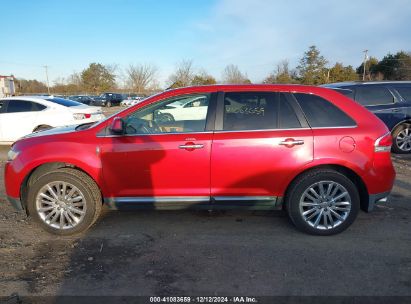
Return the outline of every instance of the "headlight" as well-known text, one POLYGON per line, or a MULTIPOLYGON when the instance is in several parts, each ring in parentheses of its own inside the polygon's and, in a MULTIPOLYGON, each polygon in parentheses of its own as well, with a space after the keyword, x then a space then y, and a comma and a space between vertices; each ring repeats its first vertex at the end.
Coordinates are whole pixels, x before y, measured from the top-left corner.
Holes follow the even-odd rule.
POLYGON ((10 150, 9 150, 7 159, 8 161, 12 161, 18 156, 19 152, 15 151, 12 149, 10 150))

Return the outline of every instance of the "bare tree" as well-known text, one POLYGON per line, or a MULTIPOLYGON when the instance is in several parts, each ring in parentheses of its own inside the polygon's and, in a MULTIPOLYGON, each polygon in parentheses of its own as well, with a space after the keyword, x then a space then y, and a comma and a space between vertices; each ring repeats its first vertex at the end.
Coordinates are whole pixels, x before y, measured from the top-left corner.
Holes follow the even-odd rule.
POLYGON ((231 64, 227 66, 226 67, 223 72, 223 83, 230 84, 242 84, 251 83, 246 74, 243 74, 236 65, 231 64))
POLYGON ((296 71, 290 71, 289 67, 289 63, 286 59, 281 61, 276 65, 276 69, 262 82, 267 84, 272 83, 296 83, 296 71))
POLYGON ((204 69, 200 69, 194 76, 191 82, 191 85, 195 86, 204 85, 212 85, 217 83, 216 79, 205 70, 204 69))
POLYGON ((77 72, 73 72, 73 74, 69 75, 67 80, 68 84, 72 84, 77 86, 80 87, 81 87, 82 83, 81 76, 81 74, 77 72))
POLYGON ((127 81, 129 86, 134 92, 141 93, 146 92, 152 84, 157 73, 157 69, 154 65, 146 64, 141 64, 137 65, 129 65, 126 71, 128 77, 127 81))
POLYGON ((192 60, 183 60, 178 65, 176 70, 169 78, 170 87, 175 88, 179 87, 183 87, 191 85, 191 83, 194 77, 194 72, 193 67, 192 60))

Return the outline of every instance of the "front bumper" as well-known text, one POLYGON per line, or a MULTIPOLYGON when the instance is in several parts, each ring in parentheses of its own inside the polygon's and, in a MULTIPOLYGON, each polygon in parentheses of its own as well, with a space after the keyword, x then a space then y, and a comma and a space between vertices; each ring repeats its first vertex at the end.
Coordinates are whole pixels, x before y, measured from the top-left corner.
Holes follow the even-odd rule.
POLYGON ((368 205, 366 209, 366 212, 370 212, 374 209, 375 205, 381 203, 385 203, 388 201, 388 197, 390 193, 390 191, 381 193, 374 194, 370 194, 369 197, 368 205))
POLYGON ((14 197, 7 196, 8 201, 11 203, 14 208, 20 211, 24 210, 24 208, 22 204, 20 199, 12 198, 14 197))

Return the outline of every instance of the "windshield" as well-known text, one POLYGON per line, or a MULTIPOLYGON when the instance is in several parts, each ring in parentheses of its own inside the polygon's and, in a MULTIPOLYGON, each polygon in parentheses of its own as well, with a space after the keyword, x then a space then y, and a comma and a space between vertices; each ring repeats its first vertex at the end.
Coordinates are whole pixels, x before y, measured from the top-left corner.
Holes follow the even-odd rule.
POLYGON ((52 98, 45 98, 45 100, 58 104, 63 106, 70 107, 78 106, 83 105, 83 104, 76 101, 60 98, 57 98, 56 97, 52 98))

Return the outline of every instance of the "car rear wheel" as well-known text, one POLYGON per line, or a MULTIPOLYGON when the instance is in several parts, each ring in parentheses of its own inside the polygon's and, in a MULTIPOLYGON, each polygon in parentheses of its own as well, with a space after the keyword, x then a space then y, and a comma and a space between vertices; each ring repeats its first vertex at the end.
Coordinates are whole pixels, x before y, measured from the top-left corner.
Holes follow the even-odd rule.
POLYGON ((408 124, 404 123, 399 126, 394 130, 392 134, 393 138, 393 144, 392 148, 393 152, 398 153, 404 154, 407 153, 411 153, 411 124, 408 124))
POLYGON ((80 171, 69 168, 62 168, 57 170, 45 173, 33 181, 29 182, 28 201, 27 205, 29 213, 46 231, 59 235, 70 235, 82 232, 88 229, 96 220, 100 213, 102 205, 102 200, 100 190, 93 180, 86 174, 80 171))
POLYGON ((33 130, 33 132, 37 132, 47 130, 52 128, 51 126, 47 125, 41 125, 37 127, 33 130))
POLYGON ((309 172, 298 177, 292 184, 288 190, 285 203, 289 217, 298 229, 309 234, 320 235, 331 235, 339 233, 348 228, 354 221, 358 213, 360 205, 360 199, 357 189, 351 180, 344 175, 336 171, 323 169, 309 172))
POLYGON ((111 101, 107 101, 106 106, 107 107, 111 107, 112 105, 111 101))

